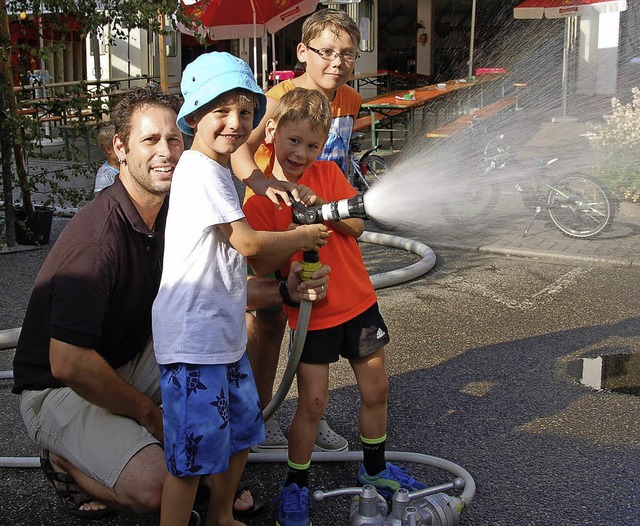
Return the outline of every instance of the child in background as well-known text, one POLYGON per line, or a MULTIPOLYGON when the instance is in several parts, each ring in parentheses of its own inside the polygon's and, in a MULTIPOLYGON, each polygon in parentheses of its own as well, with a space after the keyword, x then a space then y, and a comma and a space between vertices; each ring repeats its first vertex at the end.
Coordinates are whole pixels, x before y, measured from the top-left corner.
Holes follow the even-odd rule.
MULTIPOLYGON (((357 25, 345 12, 333 9, 321 9, 308 17, 303 24, 301 41, 297 47, 297 59, 305 65, 305 72, 299 77, 277 84, 267 92, 267 107, 265 115, 248 140, 232 157, 234 173, 248 175, 258 170, 270 172, 273 162, 273 149, 265 135, 266 125, 279 101, 284 94, 298 87, 316 90, 326 95, 331 105, 331 124, 326 144, 318 153, 318 159, 335 161, 346 174, 348 152, 353 126, 359 112, 361 95, 346 84, 353 71, 359 56, 360 33, 357 25)), ((248 351, 255 374, 262 406, 266 407, 271 400, 276 369, 286 321, 281 308, 256 311, 255 318, 248 314, 248 324, 254 324, 255 329, 250 331, 248 351)), ((347 449, 348 441, 333 431, 323 418, 320 424, 315 448, 320 451, 341 451, 347 449)), ((267 441, 251 449, 263 452, 286 447, 287 441, 274 416, 266 422, 267 441)), ((247 191, 245 201, 253 194, 247 191)))
POLYGON ((101 128, 98 137, 98 144, 106 156, 106 160, 99 168, 96 174, 94 190, 94 194, 98 194, 103 189, 113 184, 120 172, 118 159, 114 151, 113 144, 113 140, 115 132, 113 125, 109 124, 101 128))
POLYGON ((194 135, 192 149, 183 153, 173 175, 165 233, 163 272, 152 314, 155 355, 161 371, 161 389, 164 412, 164 444, 168 470, 161 502, 161 526, 187 525, 200 478, 211 474, 211 492, 207 520, 208 525, 242 525, 232 515, 233 499, 251 446, 264 439, 264 429, 258 397, 246 352, 246 256, 272 256, 297 250, 319 250, 330 233, 325 225, 308 225, 282 232, 256 232, 245 221, 229 167, 229 156, 245 141, 264 113, 265 98, 246 63, 230 54, 215 52, 201 55, 185 68, 180 87, 185 100, 178 116, 178 126, 185 134, 194 135))
MULTIPOLYGON (((310 499, 308 485, 308 471, 320 420, 327 406, 329 389, 329 364, 343 357, 348 359, 356 378, 361 400, 359 423, 364 462, 357 476, 358 484, 373 484, 382 495, 389 496, 401 486, 413 492, 427 487, 414 479, 405 470, 385 461, 388 382, 385 367, 385 346, 389 341, 386 325, 378 309, 377 298, 366 269, 356 239, 364 230, 364 220, 352 218, 337 222, 328 222, 333 233, 329 242, 320 252, 320 260, 332 268, 332 286, 324 300, 314 305, 298 370, 298 405, 289 431, 288 450, 289 471, 280 496, 276 500, 278 526, 308 526, 310 499)), ((331 112, 328 100, 319 91, 298 88, 284 94, 266 127, 267 140, 273 145, 275 156, 271 177, 297 184, 301 198, 307 205, 319 205, 356 196, 357 192, 349 183, 335 163, 316 160, 317 154, 323 147, 331 121, 331 112)), ((248 221, 254 228, 285 231, 292 221, 290 209, 278 210, 265 198, 253 195, 245 202, 244 209, 248 221)), ((302 260, 300 251, 250 261, 257 275, 265 275, 278 269, 285 276, 292 262, 302 260)), ((299 310, 289 303, 285 308, 291 330, 296 330, 299 310)))

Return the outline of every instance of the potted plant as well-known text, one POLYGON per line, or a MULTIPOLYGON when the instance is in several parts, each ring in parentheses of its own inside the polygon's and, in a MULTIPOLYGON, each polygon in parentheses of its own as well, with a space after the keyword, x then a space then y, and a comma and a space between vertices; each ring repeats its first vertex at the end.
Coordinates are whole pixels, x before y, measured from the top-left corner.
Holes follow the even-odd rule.
POLYGON ((0 149, 2 160, 3 188, 3 205, 4 217, 2 224, 7 246, 11 247, 15 244, 40 245, 49 243, 54 212, 58 208, 76 207, 90 197, 88 189, 66 185, 71 177, 81 178, 94 173, 97 165, 78 161, 67 162, 63 159, 65 152, 61 148, 49 154, 43 153, 40 131, 37 122, 22 115, 17 108, 17 103, 13 108, 11 97, 6 97, 6 90, 0 90, 0 105, 4 111, 0 111, 0 149), (31 160, 30 166, 27 166, 26 158, 31 160))
MULTIPOLYGON (((25 159, 34 153, 34 137, 38 131, 33 122, 21 115, 14 90, 14 72, 12 68, 12 53, 19 47, 29 63, 28 70, 46 69, 45 58, 50 55, 64 56, 64 51, 43 47, 45 31, 49 34, 56 33, 58 45, 64 48, 68 42, 67 33, 72 30, 83 39, 90 38, 96 42, 98 38, 125 38, 127 29, 141 28, 161 34, 167 34, 164 25, 167 15, 171 20, 186 23, 192 18, 184 14, 182 3, 172 0, 114 2, 110 0, 101 3, 97 10, 95 0, 0 0, 0 148, 3 188, 2 200, 4 214, 0 216, 0 245, 4 243, 11 248, 15 243, 16 225, 24 225, 33 230, 30 220, 34 215, 50 214, 54 205, 73 206, 87 197, 81 190, 65 184, 69 177, 79 177, 84 169, 86 174, 95 175, 95 167, 81 163, 67 163, 64 169, 40 169, 26 166, 25 159), (8 12, 26 22, 34 22, 38 29, 40 43, 24 44, 13 42, 10 34, 8 12), (26 214, 27 219, 16 219, 16 212, 26 214), (15 189, 19 195, 17 207, 14 202, 15 189), (39 202, 32 197, 36 194, 39 202)), ((62 92, 72 105, 78 103, 69 91, 62 92)), ((86 133, 81 129, 65 129, 65 133, 86 133)), ((35 235, 34 242, 44 242, 47 236, 35 235)), ((26 80, 28 71, 21 71, 18 78, 26 80)), ((60 153, 68 156, 68 151, 60 153)))
MULTIPOLYGON (((53 212, 53 207, 43 203, 36 206, 32 198, 32 191, 40 181, 38 177, 31 178, 25 162, 30 149, 28 140, 34 131, 34 123, 20 113, 13 85, 13 72, 10 51, 11 43, 6 5, 0 5, 0 39, 2 67, 0 73, 0 153, 2 161, 3 203, 4 220, 0 230, 6 240, 7 246, 11 247, 17 242, 23 244, 45 244, 49 242, 53 212), (14 203, 14 188, 18 188, 20 196, 19 204, 14 203)), ((0 0, 0 4, 5 4, 4 0, 0 0)))

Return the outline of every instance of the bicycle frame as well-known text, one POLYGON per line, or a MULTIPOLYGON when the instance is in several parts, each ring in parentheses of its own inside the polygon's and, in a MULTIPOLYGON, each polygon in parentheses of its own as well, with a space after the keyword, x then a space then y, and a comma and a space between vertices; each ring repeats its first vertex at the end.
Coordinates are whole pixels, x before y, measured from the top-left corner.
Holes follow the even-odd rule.
POLYGON ((366 161, 368 156, 374 152, 379 148, 375 147, 365 151, 362 155, 356 157, 355 152, 349 152, 349 179, 352 185, 356 187, 356 188, 361 185, 363 189, 369 189, 370 185, 365 176, 367 172, 366 161))
MULTIPOLYGON (((535 212, 523 235, 527 235, 533 223, 542 211, 546 211, 557 228, 564 234, 572 238, 585 239, 599 235, 611 222, 615 214, 615 201, 606 187, 594 177, 585 174, 575 173, 557 175, 557 181, 551 181, 546 172, 547 168, 556 162, 559 158, 539 159, 536 169, 529 168, 516 160, 507 147, 496 146, 488 142, 484 149, 485 174, 504 169, 510 164, 515 164, 522 169, 516 176, 516 189, 522 193, 523 204, 535 212), (531 176, 531 180, 525 176, 531 176)), ((503 141, 503 136, 499 135, 499 140, 503 141)))
POLYGON ((365 176, 367 172, 366 161, 367 157, 377 150, 379 147, 373 147, 367 150, 361 155, 357 155, 355 154, 362 152, 360 140, 365 136, 359 133, 353 135, 350 142, 348 153, 348 171, 347 176, 350 183, 355 187, 365 191, 369 189, 370 185, 365 176))

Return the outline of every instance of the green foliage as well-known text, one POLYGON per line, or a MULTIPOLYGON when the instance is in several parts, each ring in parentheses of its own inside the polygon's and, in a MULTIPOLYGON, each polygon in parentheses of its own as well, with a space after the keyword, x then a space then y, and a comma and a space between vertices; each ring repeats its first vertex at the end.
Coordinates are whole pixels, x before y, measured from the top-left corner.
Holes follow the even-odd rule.
MULTIPOLYGON (((90 132, 95 133, 95 125, 109 109, 111 99, 102 97, 94 90, 88 101, 86 86, 80 86, 74 91, 49 91, 48 95, 67 99, 67 106, 59 110, 69 116, 75 114, 82 117, 73 129, 66 128, 69 147, 58 149, 54 154, 44 154, 37 139, 41 133, 33 119, 17 112, 18 105, 13 94, 12 79, 14 72, 20 78, 22 83, 29 84, 27 71, 12 72, 10 53, 17 50, 21 56, 46 61, 51 56, 62 54, 67 43, 74 38, 95 35, 103 38, 108 34, 111 42, 118 38, 127 38, 127 30, 139 28, 155 33, 161 33, 165 17, 169 18, 169 25, 175 28, 177 21, 190 26, 190 18, 184 14, 181 3, 176 0, 39 0, 0 0, 0 66, 0 111, 3 117, 0 121, 0 140, 12 146, 4 149, 5 161, 9 158, 8 151, 14 151, 11 170, 5 169, 7 163, 3 162, 2 178, 5 191, 7 187, 20 188, 21 200, 28 210, 32 206, 31 192, 36 203, 69 207, 77 206, 90 197, 77 181, 83 176, 95 176, 96 163, 80 162, 84 153, 77 148, 74 139, 84 137, 90 132), (8 16, 21 18, 28 24, 40 19, 44 24, 37 24, 43 46, 32 47, 22 41, 12 46, 6 22, 8 16), (27 161, 26 170, 21 168, 23 159, 27 161), (92 115, 85 120, 88 107, 92 115), (110 32, 103 31, 108 25, 110 32)), ((0 245, 8 230, 2 223, 5 217, 3 213, 0 217, 0 245)), ((26 67, 30 60, 21 61, 21 67, 26 67)), ((10 225, 13 220, 11 214, 6 216, 10 225)), ((172 27, 164 27, 165 35, 172 27)), ((26 91, 22 95, 30 97, 26 91)))
POLYGON ((37 3, 32 0, 6 0, 8 13, 32 12, 37 11, 47 14, 47 24, 50 28, 63 31, 69 31, 69 17, 74 17, 79 23, 79 29, 83 37, 95 32, 101 33, 102 27, 110 24, 115 32, 114 37, 125 37, 126 33, 123 28, 133 29, 138 28, 148 29, 155 32, 160 32, 159 14, 163 14, 175 20, 186 21, 179 0, 156 0, 152 1, 136 0, 102 0, 97 2, 93 0, 41 0, 37 3))
POLYGON ((640 204, 640 88, 636 87, 632 89, 632 102, 623 105, 617 98, 612 98, 612 113, 604 117, 604 122, 593 126, 588 136, 592 145, 597 153, 599 177, 611 188, 618 198, 640 204))

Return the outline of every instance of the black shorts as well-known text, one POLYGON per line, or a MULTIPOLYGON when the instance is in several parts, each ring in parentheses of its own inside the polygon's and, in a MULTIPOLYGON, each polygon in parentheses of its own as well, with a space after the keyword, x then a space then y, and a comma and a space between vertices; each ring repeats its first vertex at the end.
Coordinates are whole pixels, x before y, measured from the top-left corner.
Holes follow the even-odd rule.
MULTIPOLYGON (((326 329, 308 331, 300 362, 311 364, 321 364, 337 362, 341 356, 350 360, 356 360, 367 356, 384 347, 390 341, 387 327, 376 303, 368 309, 354 318, 338 326, 326 329)), ((291 331, 291 341, 293 343, 294 331, 291 331)))

